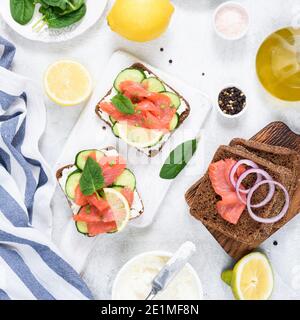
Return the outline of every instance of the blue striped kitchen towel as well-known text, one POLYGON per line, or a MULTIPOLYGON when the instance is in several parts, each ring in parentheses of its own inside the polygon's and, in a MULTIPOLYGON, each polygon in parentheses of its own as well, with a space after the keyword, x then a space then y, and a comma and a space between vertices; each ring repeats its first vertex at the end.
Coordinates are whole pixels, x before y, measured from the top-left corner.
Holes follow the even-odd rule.
POLYGON ((12 63, 15 52, 15 47, 0 36, 0 299, 91 299, 92 295, 86 285, 72 267, 63 259, 59 250, 51 240, 51 229, 52 215, 50 207, 50 202, 55 186, 55 179, 39 151, 39 140, 44 131, 46 122, 46 113, 42 95, 33 82, 8 70, 12 63))

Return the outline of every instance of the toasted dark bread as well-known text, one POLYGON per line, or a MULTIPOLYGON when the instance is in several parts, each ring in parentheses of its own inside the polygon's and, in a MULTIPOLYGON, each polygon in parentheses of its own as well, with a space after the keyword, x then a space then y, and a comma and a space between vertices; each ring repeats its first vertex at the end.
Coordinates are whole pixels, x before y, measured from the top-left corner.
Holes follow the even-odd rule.
MULTIPOLYGON (((170 86, 165 82, 155 75, 152 71, 142 64, 140 63, 136 63, 128 67, 130 68, 139 69, 143 71, 147 71, 149 73, 153 76, 157 78, 163 83, 170 88, 173 92, 179 96, 182 101, 187 105, 186 110, 182 112, 179 116, 179 120, 177 128, 175 130, 179 129, 178 128, 190 114, 190 106, 186 99, 170 86)), ((110 126, 112 129, 112 124, 102 118, 101 113, 99 108, 99 104, 102 102, 112 93, 113 88, 113 86, 101 100, 100 100, 95 109, 96 114, 100 117, 100 119, 110 126)), ((147 156, 152 157, 156 156, 161 150, 163 147, 166 141, 165 142, 161 144, 158 150, 157 149, 151 150, 151 147, 149 147, 147 152, 147 156)), ((137 148, 136 148, 139 152, 145 152, 143 151, 137 148)))
MULTIPOLYGON (((300 170, 300 157, 299 153, 293 150, 279 146, 275 146, 250 140, 247 140, 239 138, 235 138, 230 142, 230 146, 242 147, 248 151, 253 153, 260 157, 273 163, 290 169, 293 173, 293 180, 295 181, 295 185, 297 185, 297 180, 299 180, 300 170)), ((190 205, 198 187, 202 180, 200 179, 186 191, 186 202, 190 205)))
POLYGON ((249 151, 254 153, 258 156, 276 164, 285 167, 289 169, 293 172, 296 177, 297 173, 297 166, 300 161, 300 155, 296 151, 286 148, 278 146, 272 146, 267 144, 245 139, 235 138, 230 142, 230 146, 239 146, 243 147, 249 151))
MULTIPOLYGON (((277 165, 283 166, 291 170, 293 175, 292 178, 292 183, 290 193, 293 195, 299 183, 298 182, 300 178, 300 155, 296 151, 286 148, 278 146, 273 146, 255 141, 240 139, 236 138, 231 141, 230 146, 239 146, 246 149, 250 152, 252 152, 261 157, 272 162, 277 165)), ((289 210, 287 214, 279 221, 273 225, 272 233, 276 231, 294 217, 298 213, 289 210)))
MULTIPOLYGON (((199 183, 194 197, 191 202, 191 214, 205 225, 224 234, 225 235, 243 243, 252 244, 268 237, 272 230, 273 224, 262 224, 255 221, 248 215, 247 210, 244 211, 240 219, 236 225, 231 224, 223 219, 218 213, 216 209, 216 203, 221 199, 214 191, 209 178, 208 173, 206 173, 199 183)), ((265 170, 277 181, 281 183, 292 193, 292 171, 284 167, 276 165, 251 153, 246 150, 242 150, 236 147, 221 146, 217 151, 212 162, 215 162, 227 158, 238 160, 246 158, 251 160, 258 164, 261 168, 265 170)), ((284 203, 284 195, 280 192, 276 191, 275 195, 270 203, 264 207, 256 210, 255 212, 262 217, 270 217, 276 215, 281 209, 284 203)), ((253 203, 260 202, 266 196, 268 188, 266 186, 258 191, 253 198, 253 203)), ((244 181, 245 187, 249 187, 253 182, 253 178, 249 178, 244 181)))

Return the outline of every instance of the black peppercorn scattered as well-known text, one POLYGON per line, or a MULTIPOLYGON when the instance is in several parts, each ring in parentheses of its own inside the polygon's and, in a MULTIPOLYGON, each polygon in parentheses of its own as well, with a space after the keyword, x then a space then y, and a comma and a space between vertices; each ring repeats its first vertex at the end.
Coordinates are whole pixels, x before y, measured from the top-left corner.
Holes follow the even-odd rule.
POLYGON ((171 60, 170 58, 169 63, 172 64, 173 62, 172 58, 171 60))
POLYGON ((246 97, 244 93, 239 89, 235 87, 230 87, 223 89, 220 93, 218 99, 218 103, 221 110, 226 114, 231 115, 235 115, 239 113, 243 110, 246 105, 246 97))
POLYGON ((104 130, 106 130, 106 127, 104 126, 101 128, 104 130))
POLYGON ((202 76, 205 76, 205 73, 203 71, 202 76))
POLYGON ((276 242, 275 240, 273 243, 274 246, 277 246, 278 244, 277 240, 276 242))
POLYGON ((164 48, 160 48, 160 51, 163 52, 164 50, 164 48))

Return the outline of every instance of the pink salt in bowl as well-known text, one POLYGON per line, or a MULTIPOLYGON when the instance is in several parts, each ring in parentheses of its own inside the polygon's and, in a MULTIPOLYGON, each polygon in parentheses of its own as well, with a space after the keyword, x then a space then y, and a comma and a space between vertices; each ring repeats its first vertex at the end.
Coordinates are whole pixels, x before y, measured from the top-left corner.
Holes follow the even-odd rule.
POLYGON ((236 40, 240 39, 244 37, 248 31, 250 23, 249 13, 246 8, 237 2, 231 1, 227 1, 216 8, 213 17, 213 23, 215 31, 221 38, 228 40, 236 40))

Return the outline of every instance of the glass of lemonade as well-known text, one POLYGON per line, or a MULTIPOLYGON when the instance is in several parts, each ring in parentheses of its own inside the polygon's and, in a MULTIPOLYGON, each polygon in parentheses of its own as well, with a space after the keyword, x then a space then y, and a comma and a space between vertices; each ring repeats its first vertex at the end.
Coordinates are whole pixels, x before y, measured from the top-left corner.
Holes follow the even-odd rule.
POLYGON ((259 48, 256 59, 256 69, 259 80, 265 89, 272 95, 281 100, 294 102, 296 101, 300 101, 300 29, 296 29, 289 27, 277 31, 268 36, 259 48))

